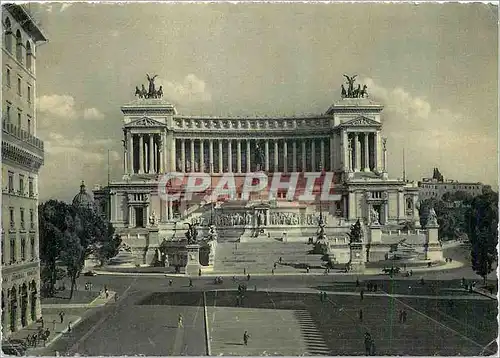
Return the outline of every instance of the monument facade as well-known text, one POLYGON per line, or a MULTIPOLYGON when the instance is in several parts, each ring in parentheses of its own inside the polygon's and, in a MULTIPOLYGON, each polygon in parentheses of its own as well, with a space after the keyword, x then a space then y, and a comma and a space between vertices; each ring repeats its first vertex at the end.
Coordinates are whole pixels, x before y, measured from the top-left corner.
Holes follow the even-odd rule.
MULTIPOLYGON (((176 107, 163 98, 163 93, 155 88, 154 77, 148 74, 149 90, 136 88, 136 100, 121 107, 123 115, 123 178, 105 187, 94 190, 94 197, 100 210, 108 215, 117 232, 137 256, 137 264, 150 265, 155 263, 158 247, 162 247, 169 265, 187 265, 187 245, 195 245, 186 236, 186 223, 196 226, 199 239, 208 238, 210 226, 217 229, 217 242, 237 241, 246 242, 265 240, 306 241, 316 235, 320 213, 324 222, 324 235, 329 239, 330 251, 338 262, 349 262, 350 256, 348 234, 352 225, 359 220, 363 228, 365 244, 370 247, 366 260, 383 260, 404 224, 410 223, 414 230, 405 232, 407 240, 424 250, 427 231, 419 227, 418 200, 418 185, 388 177, 386 140, 382 135, 382 105, 368 98, 368 87, 355 84, 355 76, 347 76, 346 88, 342 84, 342 97, 320 115, 277 117, 227 117, 187 116, 178 113, 176 107), (298 185, 303 187, 305 172, 332 173, 331 191, 337 195, 338 200, 303 202, 288 198, 286 188, 271 193, 265 189, 246 198, 241 193, 247 173, 260 172, 270 178, 278 172, 285 179, 293 173, 301 173, 298 185), (212 190, 227 173, 234 177, 236 197, 207 200, 205 194, 187 199, 186 184, 170 184, 166 191, 179 197, 175 200, 163 201, 158 188, 165 173, 209 173, 212 190), (156 220, 147 220, 154 212, 156 220)), ((200 257, 206 248, 201 244, 200 257)))

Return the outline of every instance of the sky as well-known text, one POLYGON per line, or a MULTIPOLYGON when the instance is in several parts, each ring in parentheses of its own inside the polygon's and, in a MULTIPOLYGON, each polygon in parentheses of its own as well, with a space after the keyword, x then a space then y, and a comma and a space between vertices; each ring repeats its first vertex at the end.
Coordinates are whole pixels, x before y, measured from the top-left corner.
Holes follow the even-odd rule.
POLYGON ((367 84, 370 98, 383 104, 383 136, 387 137, 389 176, 401 178, 403 149, 405 153, 407 179, 416 180, 432 175, 433 168, 438 167, 445 178, 498 185, 498 8, 492 5, 480 4, 302 4, 185 4, 131 3, 123 4, 73 3, 30 4, 32 13, 50 40, 37 49, 38 136, 46 142, 45 164, 39 173, 40 199, 70 200, 78 192, 81 179, 90 187, 107 182, 107 154, 109 149, 111 179, 120 179, 122 174, 122 114, 119 107, 134 100, 134 87, 146 83, 146 73, 158 74, 156 85, 163 85, 165 98, 175 105, 180 115, 280 115, 323 114, 334 101, 340 100, 340 86, 344 81, 343 74, 357 74, 361 84, 367 84))

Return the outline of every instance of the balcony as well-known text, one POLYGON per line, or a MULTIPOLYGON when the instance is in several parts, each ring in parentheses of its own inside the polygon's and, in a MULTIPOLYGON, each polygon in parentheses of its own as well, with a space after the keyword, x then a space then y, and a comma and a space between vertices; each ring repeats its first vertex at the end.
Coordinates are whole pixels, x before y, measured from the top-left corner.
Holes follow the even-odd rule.
POLYGON ((7 121, 3 121, 3 125, 2 127, 4 135, 7 139, 9 139, 9 135, 14 138, 18 140, 24 144, 28 144, 29 146, 25 148, 33 152, 43 158, 44 147, 44 143, 43 141, 24 130, 7 121))

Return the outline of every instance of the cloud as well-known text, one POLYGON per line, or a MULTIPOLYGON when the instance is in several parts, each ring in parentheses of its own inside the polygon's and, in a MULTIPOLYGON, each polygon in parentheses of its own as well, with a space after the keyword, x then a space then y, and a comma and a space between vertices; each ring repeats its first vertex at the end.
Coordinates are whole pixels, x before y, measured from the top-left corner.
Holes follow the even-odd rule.
POLYGON ((165 81, 160 78, 157 81, 156 87, 162 86, 163 93, 165 98, 179 104, 183 104, 205 102, 211 101, 211 94, 208 90, 206 83, 193 74, 189 74, 180 82, 165 81))
POLYGON ((87 120, 97 120, 104 119, 104 115, 96 108, 92 107, 94 108, 89 108, 84 110, 83 114, 83 118, 87 120))
POLYGON ((431 173, 433 167, 438 166, 447 178, 461 180, 476 180, 480 177, 486 179, 496 177, 497 167, 496 153, 497 149, 497 133, 481 127, 475 122, 461 114, 445 108, 433 108, 430 102, 423 98, 413 95, 401 88, 387 89, 369 78, 361 82, 368 86, 369 96, 378 102, 383 103, 385 107, 382 116, 384 136, 388 137, 389 172, 394 176, 400 177, 402 169, 402 151, 405 150, 406 158, 406 170, 410 175, 411 179, 420 179, 422 173, 431 173))
POLYGON ((76 117, 75 102, 74 97, 67 95, 49 95, 47 96, 41 96, 38 100, 38 111, 43 112, 60 117, 64 117, 68 119, 72 119, 76 117))

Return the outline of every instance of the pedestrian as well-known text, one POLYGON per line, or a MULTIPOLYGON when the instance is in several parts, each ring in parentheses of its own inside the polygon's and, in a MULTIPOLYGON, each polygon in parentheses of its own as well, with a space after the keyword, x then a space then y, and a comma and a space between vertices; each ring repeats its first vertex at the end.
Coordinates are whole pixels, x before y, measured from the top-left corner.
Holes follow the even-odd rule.
POLYGON ((243 337, 243 341, 245 346, 247 346, 248 342, 248 340, 250 336, 248 333, 248 331, 245 331, 243 337))
POLYGON ((193 287, 193 283, 192 279, 189 279, 189 287, 193 287))
POLYGON ((202 274, 201 267, 198 272, 198 276, 201 276, 202 274))
POLYGON ((309 273, 310 270, 308 266, 306 269, 306 273, 309 273))
POLYGON ((273 268, 272 270, 272 275, 274 275, 274 271, 275 272, 273 268))
POLYGON ((44 321, 43 317, 40 318, 41 327, 43 330, 44 326, 44 321))
POLYGON ((55 332, 56 321, 55 318, 52 322, 53 326, 53 331, 55 332))
POLYGON ((282 261, 282 257, 279 257, 279 262, 281 265, 282 261))
POLYGON ((114 296, 114 301, 117 302, 118 300, 118 295, 116 292, 114 296))
POLYGON ((320 292, 320 300, 322 303, 324 299, 323 292, 320 292))
POLYGON ((368 291, 371 291, 372 285, 370 281, 369 283, 368 281, 367 286, 368 291))
POLYGON ((399 310, 399 323, 403 323, 403 311, 401 310, 399 310))
POLYGON ((421 285, 424 285, 424 279, 425 278, 421 277, 420 282, 421 285))
POLYGON ((274 263, 274 269, 276 269, 277 265, 277 263, 274 263))
POLYGON ((375 282, 373 289, 374 292, 378 291, 377 290, 377 285, 375 282))
POLYGON ((359 287, 360 283, 358 277, 356 280, 356 287, 359 287))
POLYGON ((371 335, 367 332, 366 332, 364 337, 365 353, 366 356, 370 355, 372 346, 372 340, 371 335))
POLYGON ((71 320, 68 324, 68 333, 71 333, 72 327, 72 325, 71 327, 72 323, 71 320))
POLYGON ((105 295, 106 299, 110 298, 109 297, 109 292, 106 288, 105 295))
POLYGON ((327 301, 328 301, 327 293, 325 292, 323 292, 324 298, 325 303, 327 301))
POLYGON ((244 268, 244 270, 243 274, 246 275, 246 268, 244 268))
POLYGON ((169 286, 172 286, 173 282, 173 281, 171 278, 169 281, 169 286))
POLYGON ((403 310, 402 313, 402 320, 403 322, 401 323, 406 323, 407 318, 407 314, 406 310, 403 310))
POLYGON ((26 338, 27 345, 30 346, 31 344, 31 339, 32 339, 30 334, 28 334, 28 336, 26 338))
POLYGON ((247 281, 251 280, 250 279, 250 274, 248 274, 247 277, 247 281))
POLYGON ((361 308, 359 311, 359 319, 361 323, 363 320, 363 311, 361 308))
POLYGON ((360 296, 361 302, 364 298, 364 292, 363 288, 360 292, 360 296))
POLYGON ((254 285, 254 291, 257 292, 257 287, 258 286, 254 285))
POLYGON ((183 328, 183 318, 182 314, 179 314, 178 319, 178 328, 183 328))

